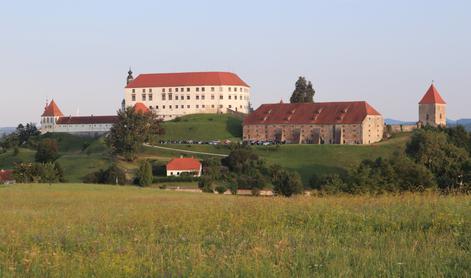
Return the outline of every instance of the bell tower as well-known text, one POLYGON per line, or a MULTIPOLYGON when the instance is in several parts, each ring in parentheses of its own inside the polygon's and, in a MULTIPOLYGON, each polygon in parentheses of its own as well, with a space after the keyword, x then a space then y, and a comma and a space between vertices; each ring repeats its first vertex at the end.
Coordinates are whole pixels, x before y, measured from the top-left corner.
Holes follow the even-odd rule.
POLYGON ((422 126, 431 126, 436 127, 440 126, 445 127, 446 125, 446 102, 445 102, 436 88, 433 82, 430 87, 422 99, 419 103, 419 124, 422 126))
POLYGON ((126 84, 128 85, 130 83, 134 80, 133 75, 133 73, 130 67, 128 73, 128 74, 126 82, 127 82, 126 84))

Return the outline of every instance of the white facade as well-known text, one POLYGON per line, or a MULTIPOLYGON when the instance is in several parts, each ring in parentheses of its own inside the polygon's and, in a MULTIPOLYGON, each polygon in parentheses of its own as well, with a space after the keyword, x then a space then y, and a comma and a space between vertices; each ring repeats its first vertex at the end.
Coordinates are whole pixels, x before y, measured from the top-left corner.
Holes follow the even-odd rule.
POLYGON ((111 123, 90 123, 84 124, 86 123, 80 124, 57 124, 58 118, 50 117, 43 117, 41 120, 41 127, 40 129, 41 133, 68 133, 73 134, 92 135, 90 136, 96 135, 100 135, 110 131, 113 124, 111 123))
POLYGON ((191 173, 195 174, 192 176, 196 177, 200 177, 201 175, 202 170, 201 167, 198 171, 192 170, 167 170, 166 173, 167 176, 176 176, 176 177, 180 176, 184 173, 191 173))
POLYGON ((144 103, 148 108, 159 116, 164 120, 170 120, 180 116, 201 113, 225 113, 232 111, 249 114, 250 92, 250 88, 245 86, 181 86, 177 87, 164 87, 132 88, 125 88, 125 106, 133 106, 138 102, 144 103))

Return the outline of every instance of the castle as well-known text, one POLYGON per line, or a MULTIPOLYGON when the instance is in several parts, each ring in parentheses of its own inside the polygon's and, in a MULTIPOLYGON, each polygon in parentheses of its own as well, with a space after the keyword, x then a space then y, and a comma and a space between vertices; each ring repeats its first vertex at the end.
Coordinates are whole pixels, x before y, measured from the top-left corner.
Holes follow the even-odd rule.
POLYGON ((224 72, 197 72, 175 73, 140 74, 135 80, 130 69, 126 82, 125 92, 122 107, 133 106, 139 102, 144 104, 161 119, 165 121, 186 115, 200 113, 224 113, 233 112, 245 114, 249 113, 250 105, 250 86, 234 73, 224 72))

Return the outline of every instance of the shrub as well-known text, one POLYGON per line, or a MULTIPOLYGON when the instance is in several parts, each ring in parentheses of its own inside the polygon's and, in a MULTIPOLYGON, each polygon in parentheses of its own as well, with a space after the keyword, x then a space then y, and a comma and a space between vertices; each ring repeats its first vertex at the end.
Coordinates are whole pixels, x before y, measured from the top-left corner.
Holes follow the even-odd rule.
POLYGON ((203 192, 208 193, 214 193, 213 184, 213 180, 207 177, 203 177, 199 180, 198 185, 198 186, 203 192))
POLYGON ((218 194, 223 194, 227 191, 227 187, 223 185, 219 185, 215 187, 216 192, 220 193, 218 194))
POLYGON ((231 183, 229 187, 229 189, 232 195, 237 195, 238 189, 238 187, 236 183, 231 183))
POLYGON ((84 177, 83 181, 86 183, 110 184, 123 185, 126 183, 126 177, 124 171, 115 165, 111 165, 108 169, 104 170, 100 169, 99 171, 91 173, 84 177))
POLYGON ((38 144, 37 149, 37 151, 35 157, 36 162, 44 163, 49 162, 54 162, 59 156, 58 142, 54 139, 44 139, 38 144))
POLYGON ((149 186, 153 181, 152 167, 148 160, 144 160, 146 161, 142 161, 138 170, 137 173, 135 182, 139 185, 144 187, 145 186, 149 186))
POLYGON ((304 190, 300 175, 296 172, 290 172, 283 170, 278 173, 279 176, 274 179, 273 182, 274 187, 273 190, 276 194, 280 194, 284 196, 289 197, 296 194, 302 194, 304 190))

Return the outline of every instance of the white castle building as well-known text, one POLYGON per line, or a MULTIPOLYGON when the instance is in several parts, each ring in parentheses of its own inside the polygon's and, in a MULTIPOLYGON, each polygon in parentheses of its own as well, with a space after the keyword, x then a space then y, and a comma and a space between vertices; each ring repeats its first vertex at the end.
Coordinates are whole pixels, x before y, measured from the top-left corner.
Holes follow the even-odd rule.
POLYGON ((109 131, 118 118, 117 116, 64 116, 53 99, 48 105, 47 103, 41 118, 41 133, 67 133, 85 136, 99 136, 109 131))
POLYGON ((140 101, 163 120, 170 120, 180 116, 199 113, 222 113, 235 112, 247 114, 250 108, 250 87, 240 78, 236 74, 227 72, 199 72, 177 73, 141 74, 134 80, 131 69, 129 70, 125 90, 125 95, 122 107, 133 106, 140 101))

